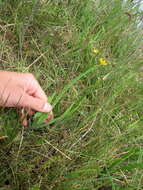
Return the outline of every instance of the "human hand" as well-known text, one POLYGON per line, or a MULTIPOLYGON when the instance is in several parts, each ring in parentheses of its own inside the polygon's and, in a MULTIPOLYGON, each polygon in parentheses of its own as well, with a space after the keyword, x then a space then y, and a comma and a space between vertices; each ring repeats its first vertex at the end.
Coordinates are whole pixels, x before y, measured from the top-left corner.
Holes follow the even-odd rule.
MULTIPOLYGON (((37 81, 32 74, 28 73, 20 73, 5 71, 0 71, 0 106, 9 107, 14 107, 23 108, 26 110, 28 110, 28 114, 31 115, 36 111, 47 113, 49 112, 50 114, 48 118, 47 117, 47 121, 52 119, 53 117, 52 111, 52 107, 48 102, 46 94, 44 92, 37 81)), ((23 125, 27 125, 26 119, 24 122, 23 120, 23 125)))

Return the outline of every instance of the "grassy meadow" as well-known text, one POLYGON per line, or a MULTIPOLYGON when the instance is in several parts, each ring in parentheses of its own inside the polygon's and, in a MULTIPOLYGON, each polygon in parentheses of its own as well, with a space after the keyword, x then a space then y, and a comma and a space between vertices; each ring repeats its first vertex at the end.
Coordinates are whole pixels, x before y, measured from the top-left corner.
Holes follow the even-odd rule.
MULTIPOLYGON (((43 124, 40 119, 36 120, 36 118, 30 121, 28 127, 23 127, 19 121, 17 111, 13 108, 8 109, 4 108, 0 108, 0 190, 143 190, 143 65, 143 41, 142 36, 143 30, 137 27, 137 19, 140 15, 135 8, 131 8, 131 3, 129 0, 123 7, 122 0, 26 0, 0 0, 0 70, 4 70, 22 72, 29 72, 33 73, 46 93, 53 107, 54 116, 54 120, 47 124, 43 124)), ((43 117, 42 113, 39 117, 43 117)))

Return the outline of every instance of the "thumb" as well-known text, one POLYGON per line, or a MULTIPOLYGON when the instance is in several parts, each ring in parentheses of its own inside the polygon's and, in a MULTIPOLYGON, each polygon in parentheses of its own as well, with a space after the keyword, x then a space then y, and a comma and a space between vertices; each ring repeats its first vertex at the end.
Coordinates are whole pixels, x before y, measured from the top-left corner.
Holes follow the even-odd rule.
POLYGON ((19 106, 23 107, 27 107, 32 109, 36 111, 43 112, 50 112, 52 110, 52 106, 47 102, 45 102, 45 101, 38 98, 27 95, 26 94, 23 98, 22 102, 21 100, 21 105, 19 106))

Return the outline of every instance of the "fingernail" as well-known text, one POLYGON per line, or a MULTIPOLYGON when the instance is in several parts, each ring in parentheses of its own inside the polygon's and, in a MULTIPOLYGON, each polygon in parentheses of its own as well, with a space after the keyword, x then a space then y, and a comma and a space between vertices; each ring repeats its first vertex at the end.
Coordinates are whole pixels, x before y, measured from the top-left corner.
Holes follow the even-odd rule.
POLYGON ((50 112, 52 110, 52 106, 50 104, 46 103, 43 108, 43 111, 48 112, 50 112))

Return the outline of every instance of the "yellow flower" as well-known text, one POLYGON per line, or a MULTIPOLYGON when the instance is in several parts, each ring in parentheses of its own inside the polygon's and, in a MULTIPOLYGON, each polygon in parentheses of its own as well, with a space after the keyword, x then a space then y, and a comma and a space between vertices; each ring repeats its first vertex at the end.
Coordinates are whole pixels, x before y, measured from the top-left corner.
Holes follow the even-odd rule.
POLYGON ((98 54, 99 52, 99 50, 95 48, 91 51, 95 54, 98 54))
POLYGON ((105 59, 101 58, 99 60, 99 64, 103 65, 107 65, 108 64, 105 59))

